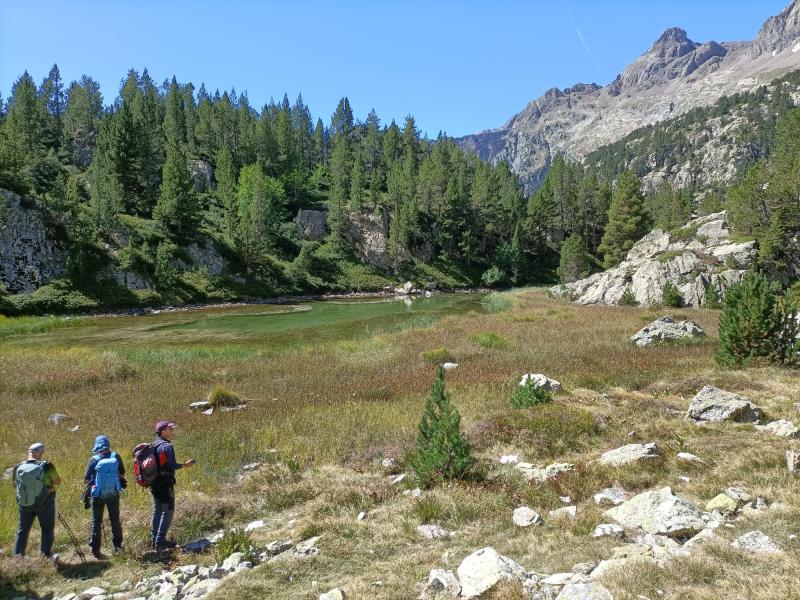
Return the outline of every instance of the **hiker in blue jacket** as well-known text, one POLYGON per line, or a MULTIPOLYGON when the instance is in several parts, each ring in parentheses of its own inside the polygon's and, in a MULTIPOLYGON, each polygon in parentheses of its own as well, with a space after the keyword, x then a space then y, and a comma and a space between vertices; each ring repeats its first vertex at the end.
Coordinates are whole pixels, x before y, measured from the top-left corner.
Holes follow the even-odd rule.
POLYGON ((104 558, 101 552, 103 512, 107 507, 112 533, 112 538, 115 554, 123 550, 123 537, 120 516, 120 491, 126 487, 125 470, 123 462, 117 453, 111 451, 109 439, 104 435, 98 435, 95 440, 92 456, 89 460, 85 471, 84 482, 91 500, 92 514, 90 545, 93 556, 99 559, 104 558))
POLYGON ((172 442, 176 423, 169 421, 159 421, 156 425, 156 432, 157 438, 154 444, 154 449, 158 467, 158 475, 149 487, 154 499, 152 519, 152 545, 155 550, 160 552, 172 548, 177 545, 174 541, 168 540, 167 536, 175 510, 175 493, 174 488, 176 481, 176 470, 192 467, 196 462, 193 458, 182 463, 177 462, 172 442))

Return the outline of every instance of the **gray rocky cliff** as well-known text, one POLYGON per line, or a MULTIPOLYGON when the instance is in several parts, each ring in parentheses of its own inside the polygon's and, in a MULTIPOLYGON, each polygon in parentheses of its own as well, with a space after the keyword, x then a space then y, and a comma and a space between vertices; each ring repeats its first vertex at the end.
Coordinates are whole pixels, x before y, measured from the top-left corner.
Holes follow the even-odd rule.
POLYGON ((735 242, 731 238, 726 212, 722 211, 692 220, 679 231, 671 233, 658 229, 653 230, 633 246, 622 263, 614 267, 581 280, 551 288, 551 295, 568 297, 580 304, 618 304, 626 291, 630 291, 641 306, 661 304, 664 285, 669 281, 678 288, 685 305, 697 307, 704 304, 709 286, 713 286, 721 299, 727 286, 740 280, 758 256, 754 241, 735 242))
POLYGON ((794 2, 783 13, 768 20, 755 40, 748 42, 694 42, 679 27, 666 30, 647 51, 625 68, 615 80, 605 87, 589 84, 579 84, 564 90, 552 89, 529 104, 500 128, 484 131, 457 139, 460 146, 476 152, 482 159, 495 162, 506 160, 530 192, 541 182, 556 154, 561 154, 573 160, 582 160, 590 151, 620 139, 637 128, 680 115, 698 106, 707 106, 725 95, 752 90, 790 71, 800 68, 800 47, 794 44, 800 37, 800 5, 794 2))

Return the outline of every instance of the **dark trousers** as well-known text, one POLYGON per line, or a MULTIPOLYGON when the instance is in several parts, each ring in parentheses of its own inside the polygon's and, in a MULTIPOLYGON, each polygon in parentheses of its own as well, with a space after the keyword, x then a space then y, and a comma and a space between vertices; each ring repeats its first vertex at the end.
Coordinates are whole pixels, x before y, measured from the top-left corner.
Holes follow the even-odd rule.
POLYGON ((119 494, 105 498, 92 498, 92 512, 91 535, 89 544, 93 551, 99 551, 102 543, 102 528, 104 509, 107 508, 111 527, 113 544, 115 548, 121 548, 123 543, 123 539, 119 505, 120 501, 119 494))
POLYGON ((14 555, 25 555, 29 535, 34 522, 38 519, 41 531, 41 552, 46 556, 51 556, 54 539, 54 531, 56 516, 56 502, 55 493, 50 493, 41 504, 30 507, 19 507, 19 523, 14 548, 14 555))
POLYGON ((174 487, 169 487, 165 488, 153 489, 153 510, 152 517, 151 534, 153 545, 157 548, 167 542, 167 535, 173 518, 175 505, 174 487))

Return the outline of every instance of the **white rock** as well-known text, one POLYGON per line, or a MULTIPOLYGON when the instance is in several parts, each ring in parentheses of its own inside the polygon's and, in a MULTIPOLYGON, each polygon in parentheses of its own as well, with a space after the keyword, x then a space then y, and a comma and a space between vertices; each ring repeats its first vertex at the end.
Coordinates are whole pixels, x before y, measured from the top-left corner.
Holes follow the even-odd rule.
POLYGON ((448 362, 444 362, 442 366, 445 371, 453 370, 454 369, 458 367, 459 365, 458 363, 448 362))
POLYGON ((570 583, 563 588, 556 598, 556 600, 613 600, 611 593, 601 584, 597 582, 591 582, 589 583, 570 583))
POLYGON ((76 425, 69 430, 71 433, 78 432, 80 429, 80 425, 76 425))
POLYGON ((89 600, 97 596, 105 595, 107 594, 107 590, 103 588, 94 586, 96 587, 91 587, 86 590, 82 592, 78 595, 79 600, 89 600))
POLYGON ((570 496, 559 496, 560 501, 565 504, 571 504, 572 502, 572 500, 570 496))
POLYGON ((512 519, 515 526, 522 527, 527 527, 533 525, 537 525, 542 523, 542 519, 540 514, 526 506, 522 506, 514 509, 512 519))
POLYGON ((249 532, 265 527, 266 523, 262 520, 256 520, 249 523, 245 526, 245 532, 249 532))
POLYGON ((760 431, 770 433, 779 437, 792 438, 800 437, 800 429, 792 422, 785 419, 776 420, 764 425, 755 425, 755 428, 760 431))
POLYGON ((210 408, 202 411, 203 416, 204 415, 209 416, 213 415, 214 411, 214 408, 212 407, 210 408))
POLYGON ((662 451, 654 441, 650 443, 640 444, 636 443, 626 445, 616 449, 607 451, 600 456, 598 463, 602 465, 613 466, 620 466, 636 462, 644 462, 662 457, 662 451))
POLYGON ((627 495, 626 491, 616 484, 610 488, 606 488, 595 494, 594 494, 593 498, 596 505, 618 505, 622 503, 627 499, 627 495))
POLYGON ((560 518, 575 519, 577 516, 577 506, 567 506, 563 507, 549 511, 549 516, 553 518, 560 518))
POLYGON ((560 587, 572 582, 573 578, 575 574, 571 572, 562 572, 560 573, 556 573, 543 578, 540 582, 542 585, 555 586, 560 587))
POLYGON ((454 573, 450 570, 438 569, 434 569, 430 571, 427 583, 424 588, 420 596, 420 600, 433 600, 448 597, 457 598, 461 592, 461 585, 454 573))
POLYGON ((645 347, 659 342, 672 341, 697 337, 704 337, 705 333, 699 325, 695 322, 686 320, 678 322, 673 318, 669 316, 662 316, 640 330, 629 339, 639 347, 645 347))
POLYGON ((706 528, 688 540, 683 544, 683 548, 687 550, 691 550, 704 543, 715 538, 716 536, 713 528, 706 528))
POLYGON ((520 386, 525 386, 529 381, 533 381, 534 386, 550 392, 556 392, 561 391, 562 387, 561 383, 542 374, 536 373, 528 373, 523 375, 519 383, 520 386))
POLYGON ((676 459, 681 461, 688 462, 704 462, 700 458, 693 454, 688 452, 680 452, 676 454, 676 459))
POLYGON ((465 558, 457 569, 457 575, 462 587, 461 594, 462 598, 473 598, 482 594, 499 582, 505 580, 515 580, 521 582, 526 580, 526 570, 511 559, 499 554, 491 546, 476 551, 465 558))
POLYGON ((60 424, 63 421, 68 420, 71 418, 67 415, 59 413, 54 413, 56 414, 51 414, 48 418, 48 420, 51 424, 56 425, 60 424))
POLYGON ((736 539, 731 545, 748 553, 758 554, 779 553, 783 551, 765 534, 759 530, 755 530, 747 533, 736 539))
POLYGON ((530 463, 524 462, 519 462, 514 467, 522 472, 526 479, 531 480, 535 480, 543 483, 558 476, 563 473, 571 472, 575 470, 575 465, 570 463, 556 463, 543 467, 536 466, 530 463))
POLYGON ((210 578, 203 580, 197 582, 187 589, 183 590, 183 600, 197 600, 206 596, 212 593, 221 585, 222 581, 221 579, 210 578))
POLYGON ((381 467, 384 469, 391 469, 395 467, 396 463, 394 459, 392 458, 384 458, 381 462, 381 467))
POLYGON ((452 537, 452 533, 435 524, 422 524, 416 528, 418 533, 427 539, 431 540, 438 539, 443 539, 452 537))
POLYGON ((344 592, 340 588, 335 588, 327 592, 319 595, 319 600, 344 600, 345 596, 344 592))
POLYGON ((790 473, 795 474, 800 473, 800 451, 795 449, 791 449, 786 452, 786 459, 787 467, 790 473))
POLYGON ((391 480, 391 485, 396 485, 400 483, 407 477, 407 473, 403 473, 398 475, 391 480))
POLYGON ((241 552, 234 552, 223 561, 222 565, 222 569, 229 572, 233 571, 244 559, 244 554, 241 552))
POLYGON ((501 455, 499 460, 500 464, 505 465, 512 465, 516 464, 520 462, 520 457, 514 453, 509 455, 501 455))
POLYGON ((686 419, 695 422, 716 422, 720 421, 753 422, 759 420, 763 415, 763 411, 747 398, 710 386, 704 386, 693 398, 688 409, 686 419))
POLYGON ((595 538, 609 537, 619 539, 624 538, 624 528, 616 524, 598 524, 591 535, 595 538))
POLYGON ((247 472, 256 470, 260 467, 262 463, 258 462, 252 462, 254 463, 249 463, 245 465, 242 467, 242 471, 247 472))
POLYGON ((189 410, 193 412, 201 412, 206 410, 212 407, 211 403, 207 401, 194 401, 189 406, 189 410))
POLYGON ((702 517, 703 513, 696 506, 674 494, 669 486, 656 490, 647 491, 637 495, 616 507, 605 511, 604 515, 613 519, 626 528, 640 528, 649 533, 665 535, 672 537, 687 537, 695 534, 705 528, 705 523, 702 517))
POLYGON ((411 490, 404 490, 402 495, 409 496, 414 499, 419 498, 422 496, 422 490, 419 488, 415 488, 411 490))

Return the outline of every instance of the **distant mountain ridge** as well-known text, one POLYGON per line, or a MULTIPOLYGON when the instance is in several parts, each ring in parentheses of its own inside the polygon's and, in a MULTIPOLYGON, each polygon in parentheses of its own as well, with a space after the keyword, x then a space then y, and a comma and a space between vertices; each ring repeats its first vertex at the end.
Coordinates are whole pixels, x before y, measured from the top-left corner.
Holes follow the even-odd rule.
POLYGON ((682 28, 668 28, 647 51, 629 65, 608 86, 580 83, 563 90, 554 87, 529 104, 500 128, 479 132, 456 140, 462 147, 476 152, 482 159, 494 162, 506 159, 529 191, 538 186, 556 155, 561 154, 573 160, 581 160, 593 150, 618 140, 637 128, 680 115, 696 107, 709 105, 728 94, 750 91, 800 67, 800 0, 794 0, 781 13, 768 19, 753 40, 742 42, 694 42, 682 28))

